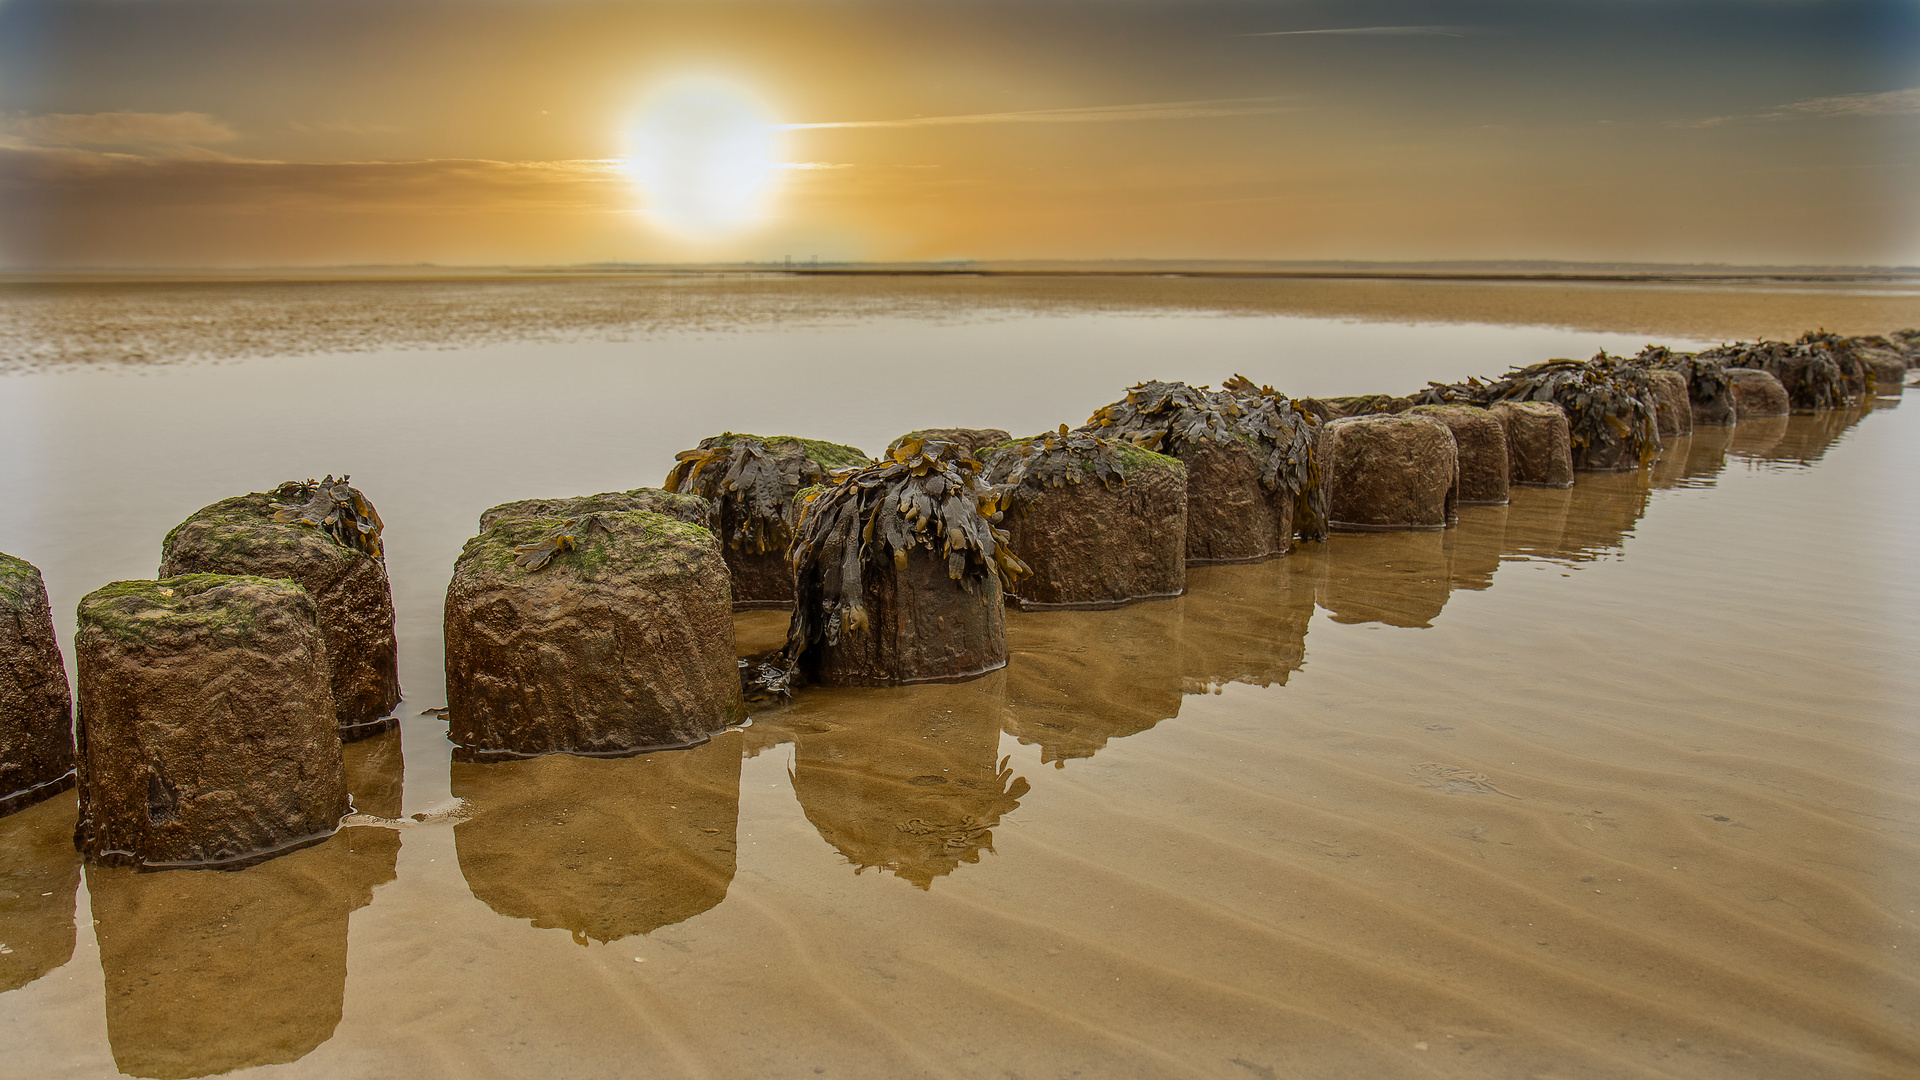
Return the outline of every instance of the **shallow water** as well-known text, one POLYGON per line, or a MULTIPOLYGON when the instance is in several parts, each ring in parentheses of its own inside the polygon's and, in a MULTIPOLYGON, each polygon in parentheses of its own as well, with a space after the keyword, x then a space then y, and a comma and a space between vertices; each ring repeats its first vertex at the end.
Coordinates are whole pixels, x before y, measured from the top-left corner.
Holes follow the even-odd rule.
MULTIPOLYGON (((972 315, 968 296, 909 312, 885 294, 836 325, 771 311, 719 327, 658 325, 626 342, 491 339, 456 351, 381 350, 203 363, 40 365, 0 380, 0 546, 45 570, 65 643, 78 596, 112 578, 151 575, 164 531, 199 505, 296 475, 351 470, 386 518, 408 696, 402 731, 346 748, 359 821, 326 844, 235 873, 83 869, 71 846, 71 794, 0 821, 0 1076, 186 1076, 275 1063, 292 1076, 1905 1076, 1920 1070, 1920 584, 1911 549, 1920 532, 1920 422, 1892 404, 1700 432, 1670 445, 1647 474, 1583 475, 1573 491, 1517 490, 1510 507, 1469 507, 1447 533, 1340 536, 1270 563, 1195 569, 1187 597, 1104 612, 1010 613, 1008 668, 962 685, 806 692, 699 749, 631 759, 452 764, 439 720, 439 606, 454 554, 488 504, 657 483, 676 451, 721 428, 792 431, 877 448, 901 430, 950 422, 1032 430, 1080 418, 1143 376, 1216 381, 1237 370, 1296 394, 1397 390, 1547 356, 1636 349, 1649 330, 1398 321, 1162 303, 1101 310, 1053 302, 1048 287, 972 315)), ((1829 295, 1697 291, 1665 298, 1708 338, 1759 302, 1779 321, 1836 326, 1829 295)), ((778 640, 785 616, 757 611, 736 617, 743 652, 778 640)), ((1507 303, 1469 290, 1466 311, 1507 303)))

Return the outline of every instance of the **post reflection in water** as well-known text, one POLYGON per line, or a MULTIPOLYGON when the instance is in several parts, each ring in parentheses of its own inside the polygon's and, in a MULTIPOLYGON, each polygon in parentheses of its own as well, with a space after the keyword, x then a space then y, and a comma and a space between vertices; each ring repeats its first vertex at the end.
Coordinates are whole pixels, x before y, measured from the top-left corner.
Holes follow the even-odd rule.
POLYGON ((86 875, 104 975, 107 1029, 115 1062, 124 1074, 156 1078, 200 1077, 246 1067, 296 1061, 329 1039, 342 1016, 350 912, 370 903, 374 887, 394 879, 400 838, 396 830, 352 826, 324 843, 238 871, 190 870, 138 873, 130 868, 87 866, 86 875))
POLYGON ((77 796, 70 791, 0 819, 0 992, 18 989, 70 961, 75 945, 74 907, 81 872, 80 859, 72 839, 77 817, 77 796))
POLYGON ((1690 435, 1669 438, 1653 465, 1650 474, 1650 484, 1654 489, 1696 488, 1714 487, 1725 466, 1727 450, 1732 440, 1735 428, 1731 426, 1701 426, 1690 435))
POLYGON ((1405 532, 1339 533, 1330 537, 1317 561, 1316 600, 1335 622, 1353 624, 1377 622, 1396 627, 1419 628, 1430 626, 1443 609, 1453 585, 1446 533, 1409 530, 1405 532))
POLYGON ((1796 414, 1790 417, 1772 418, 1772 425, 1757 427, 1749 440, 1745 424, 1736 426, 1730 451, 1765 465, 1790 468, 1809 467, 1821 460, 1826 452, 1869 413, 1881 409, 1898 407, 1898 399, 1869 399, 1847 408, 1796 414))
POLYGON ((925 890, 939 877, 992 852, 992 830, 1030 788, 1025 778, 1014 776, 998 749, 1007 689, 1005 669, 967 682, 884 688, 821 689, 802 693, 791 705, 770 715, 767 722, 792 732, 795 745, 791 782, 801 809, 823 838, 860 872, 870 867, 881 868, 925 890))
POLYGON ((1189 567, 1187 595, 1176 601, 1183 609, 1180 651, 1183 690, 1189 694, 1215 693, 1231 682, 1265 687, 1284 684, 1305 662, 1305 640, 1313 610, 1312 556, 1304 549, 1289 556, 1261 563, 1189 567))
POLYGON ((567 929, 583 947, 589 939, 608 942, 678 923, 713 908, 725 898, 735 873, 742 747, 740 731, 728 731, 697 747, 619 759, 583 758, 559 753, 522 761, 452 764, 451 789, 473 816, 454 827, 459 866, 473 895, 502 916, 529 920, 534 927, 567 929))
POLYGON ((347 786, 355 812, 391 819, 400 816, 404 783, 401 731, 395 729, 373 737, 346 744, 343 748, 343 762, 347 786))
POLYGON ((1038 744, 1042 761, 1063 768, 1068 759, 1092 757, 1110 740, 1136 734, 1178 715, 1183 694, 1183 628, 1186 598, 1142 602, 1107 611, 1008 612, 1009 663, 1006 669, 1004 730, 1025 745, 1038 744))

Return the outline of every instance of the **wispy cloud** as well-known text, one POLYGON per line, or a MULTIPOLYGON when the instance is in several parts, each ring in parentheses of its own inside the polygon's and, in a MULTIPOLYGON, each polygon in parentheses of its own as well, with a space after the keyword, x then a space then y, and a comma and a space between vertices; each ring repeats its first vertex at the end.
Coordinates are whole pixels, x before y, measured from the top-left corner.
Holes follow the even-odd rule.
POLYGON ((399 133, 400 129, 394 125, 371 123, 357 123, 334 120, 310 124, 297 121, 290 121, 289 125, 292 129, 304 134, 339 134, 359 136, 370 135, 389 135, 399 133))
POLYGON ((1245 37, 1325 35, 1388 36, 1430 36, 1461 37, 1474 36, 1485 32, 1484 28, 1454 25, 1417 25, 1413 26, 1379 26, 1260 32, 1238 35, 1245 37))
POLYGON ((781 125, 786 130, 820 129, 895 128, 955 125, 1026 123, 1102 123, 1159 120, 1177 120, 1269 114, 1287 111, 1278 96, 1208 100, 940 116, 923 116, 900 119, 800 123, 781 125))
POLYGON ((1920 114, 1920 87, 1887 92, 1854 94, 1817 98, 1783 105, 1766 112, 1730 115, 1693 120, 1669 121, 1669 127, 1706 128, 1741 121, 1774 121, 1817 117, 1900 115, 1920 114))
POLYGON ((480 210, 592 212, 626 212, 631 180, 622 159, 503 161, 480 159, 310 162, 131 154, 80 149, 0 145, 0 210, 10 201, 30 205, 39 194, 58 190, 69 203, 104 208, 196 207, 226 212, 334 210, 402 212, 445 215, 480 210))
POLYGON ((151 113, 117 111, 85 114, 52 114, 0 118, 0 131, 33 144, 49 146, 114 145, 124 146, 193 145, 233 141, 240 137, 230 126, 208 114, 199 112, 151 113))

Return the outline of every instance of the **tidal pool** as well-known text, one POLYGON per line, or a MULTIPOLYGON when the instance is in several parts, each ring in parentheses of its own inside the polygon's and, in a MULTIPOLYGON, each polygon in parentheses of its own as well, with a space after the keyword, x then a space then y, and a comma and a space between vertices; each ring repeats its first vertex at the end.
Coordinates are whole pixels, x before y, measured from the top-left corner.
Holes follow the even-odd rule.
MULTIPOLYGON (((1468 507, 1447 533, 1343 535, 1267 563, 1194 569, 1188 596, 1105 612, 1009 613, 1009 666, 960 685, 805 691, 698 749, 626 759, 453 764, 441 721, 440 603, 455 555, 488 505, 659 483, 677 451, 723 429, 824 437, 876 451, 908 428, 961 424, 1029 431, 1078 421, 1143 377, 1217 383, 1237 371, 1296 395, 1397 391, 1544 358, 1827 328, 1872 333, 1920 321, 1914 289, 1093 282, 586 281, 0 285, 0 547, 43 568, 69 662, 74 604, 107 580, 152 576, 164 532, 202 504, 289 478, 349 471, 383 514, 401 636, 403 729, 346 748, 359 822, 324 844, 238 872, 133 873, 80 865, 70 793, 0 821, 0 1077, 199 1076, 251 1068, 286 1076, 1897 1077, 1920 1071, 1920 478, 1920 422, 1897 402, 1696 432, 1639 474, 1583 475, 1572 491, 1517 489, 1509 507, 1468 507)), ((737 615, 741 652, 777 644, 784 613, 737 615)))

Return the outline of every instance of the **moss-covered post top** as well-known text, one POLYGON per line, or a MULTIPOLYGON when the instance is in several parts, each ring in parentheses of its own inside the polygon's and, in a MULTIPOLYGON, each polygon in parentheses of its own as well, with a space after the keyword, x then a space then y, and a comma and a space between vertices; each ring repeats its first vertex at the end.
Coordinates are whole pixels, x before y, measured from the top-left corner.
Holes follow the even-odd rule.
POLYGON ((17 607, 22 598, 32 589, 33 584, 40 579, 40 573, 34 565, 22 559, 0 552, 0 602, 17 607))
POLYGON ((559 576, 591 583, 616 572, 623 580, 638 571, 673 577, 696 575, 712 568, 702 556, 718 556, 717 541, 709 530, 651 511, 603 511, 575 517, 537 516, 497 518, 484 532, 468 541, 455 565, 483 572, 496 580, 512 581, 559 576))
POLYGON ((78 604, 78 633, 84 637, 101 637, 127 647, 165 649, 194 643, 219 647, 249 644, 254 639, 255 620, 264 609, 293 607, 305 621, 317 625, 317 610, 306 589, 290 580, 254 576, 195 573, 157 580, 119 580, 87 594, 78 604))
POLYGON ((1039 490, 1095 479, 1111 490, 1124 486, 1134 470, 1160 468, 1178 472, 1184 485, 1185 467, 1177 458, 1160 454, 1123 440, 1106 438, 1089 431, 1070 431, 1064 423, 1057 431, 983 448, 978 456, 985 464, 985 476, 990 483, 1039 490))
POLYGON ((630 490, 571 497, 525 499, 498 505, 482 512, 478 525, 483 532, 505 517, 537 517, 554 518, 581 517, 593 513, 643 511, 662 514, 693 525, 710 528, 713 518, 713 504, 709 499, 693 494, 671 492, 658 488, 638 488, 630 490))
POLYGON ((274 549, 294 560, 324 560, 342 562, 361 556, 383 558, 382 523, 373 507, 359 491, 330 476, 324 481, 287 482, 270 493, 253 493, 223 499, 194 513, 168 533, 163 545, 163 564, 184 544, 201 559, 229 554, 256 557, 274 549))

